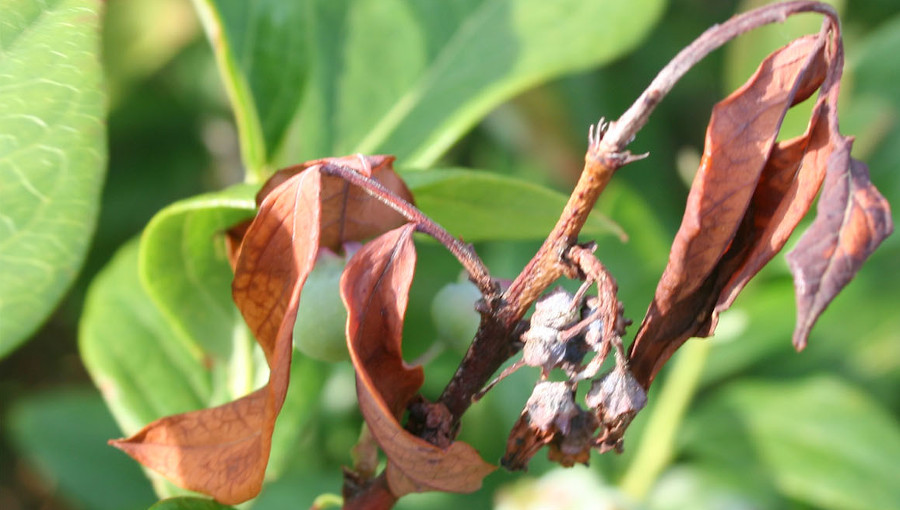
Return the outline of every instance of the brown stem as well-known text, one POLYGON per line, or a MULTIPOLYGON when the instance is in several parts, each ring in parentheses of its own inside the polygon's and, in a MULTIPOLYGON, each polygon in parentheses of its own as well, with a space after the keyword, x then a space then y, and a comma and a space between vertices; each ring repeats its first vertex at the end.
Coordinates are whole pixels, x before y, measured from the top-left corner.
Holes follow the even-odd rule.
POLYGON ((501 364, 515 352, 511 345, 510 338, 514 328, 530 306, 545 289, 563 274, 566 266, 562 256, 575 241, 597 199, 617 168, 637 158, 626 153, 602 154, 598 152, 603 126, 601 121, 596 127, 592 126, 589 138, 589 145, 582 174, 558 222, 539 250, 501 298, 501 307, 493 314, 483 315, 481 326, 455 374, 439 399, 448 409, 454 418, 454 425, 472 402, 473 398, 488 381, 501 364))
POLYGON ((416 225, 418 231, 431 236, 445 246, 459 261, 467 271, 471 279, 480 290, 488 304, 494 303, 499 292, 497 284, 491 277, 485 265, 471 247, 452 235, 417 208, 385 187, 377 181, 361 174, 349 167, 333 164, 327 164, 321 166, 321 172, 327 175, 338 177, 360 188, 370 195, 397 212, 416 225))
POLYGON ((708 29, 692 43, 679 52, 658 74, 642 94, 618 120, 611 123, 600 143, 604 152, 613 153, 621 152, 645 124, 658 103, 666 96, 685 73, 710 53, 741 34, 768 24, 784 22, 791 15, 808 12, 817 12, 826 16, 836 27, 839 23, 838 14, 831 5, 815 1, 801 0, 789 2, 770 4, 739 15, 734 16, 725 22, 708 29))
POLYGON ((379 476, 366 480, 355 480, 353 473, 345 473, 345 478, 343 494, 344 500, 343 510, 388 510, 392 508, 398 499, 391 491, 384 471, 379 476))

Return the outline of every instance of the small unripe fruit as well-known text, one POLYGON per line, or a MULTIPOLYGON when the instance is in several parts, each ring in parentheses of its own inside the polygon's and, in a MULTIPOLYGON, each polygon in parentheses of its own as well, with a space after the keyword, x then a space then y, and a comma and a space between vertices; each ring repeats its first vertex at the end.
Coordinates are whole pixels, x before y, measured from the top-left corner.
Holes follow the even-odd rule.
POLYGON ((326 249, 321 249, 314 268, 308 277, 303 287, 294 328, 294 346, 302 353, 312 358, 323 361, 334 362, 349 359, 349 354, 346 345, 345 333, 347 313, 340 297, 339 283, 342 272, 350 255, 340 256, 326 249))
POLYGON ((447 284, 436 294, 432 303, 432 316, 439 338, 457 349, 465 350, 471 342, 478 328, 480 321, 480 315, 475 309, 475 302, 481 298, 481 293, 475 285, 466 279, 458 282, 447 284))

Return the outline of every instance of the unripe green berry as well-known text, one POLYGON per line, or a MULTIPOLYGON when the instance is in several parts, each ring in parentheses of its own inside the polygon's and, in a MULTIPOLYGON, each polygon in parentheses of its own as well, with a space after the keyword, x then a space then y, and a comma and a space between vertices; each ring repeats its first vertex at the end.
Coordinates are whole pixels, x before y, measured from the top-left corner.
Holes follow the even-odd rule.
POLYGON ((432 303, 432 316, 439 338, 458 350, 465 350, 471 342, 476 332, 480 322, 480 314, 474 310, 476 301, 481 298, 480 292, 474 284, 467 280, 462 280, 458 282, 447 284, 436 294, 432 303))
POLYGON ((342 272, 350 255, 341 256, 323 248, 319 253, 315 266, 303 287, 299 304, 297 318, 294 328, 294 346, 302 353, 312 358, 323 361, 334 362, 349 359, 349 353, 346 346, 345 332, 347 313, 340 297, 339 284, 342 272))

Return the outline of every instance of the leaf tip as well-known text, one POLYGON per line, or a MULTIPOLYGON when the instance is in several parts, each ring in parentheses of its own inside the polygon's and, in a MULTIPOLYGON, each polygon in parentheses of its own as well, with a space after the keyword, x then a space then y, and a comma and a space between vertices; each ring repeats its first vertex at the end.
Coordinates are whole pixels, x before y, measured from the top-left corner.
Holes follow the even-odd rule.
POLYGON ((795 332, 792 342, 795 349, 798 353, 803 351, 807 347, 808 335, 809 332, 808 328, 804 328, 795 332))

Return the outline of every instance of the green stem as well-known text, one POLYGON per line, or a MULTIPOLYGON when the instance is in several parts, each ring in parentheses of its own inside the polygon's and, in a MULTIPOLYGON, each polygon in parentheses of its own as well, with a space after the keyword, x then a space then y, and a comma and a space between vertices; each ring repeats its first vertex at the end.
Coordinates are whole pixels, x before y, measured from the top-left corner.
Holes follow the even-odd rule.
POLYGON ((673 459, 676 437, 687 410, 698 388, 700 378, 704 370, 710 347, 710 341, 701 339, 693 339, 684 345, 675 359, 669 374, 655 399, 657 404, 652 410, 633 459, 619 484, 622 491, 638 501, 643 500, 661 473, 673 459))
POLYGON ((329 508, 339 508, 343 506, 343 499, 341 496, 334 494, 326 493, 318 496, 313 503, 310 510, 317 510, 329 508))
POLYGON ((260 119, 250 87, 243 72, 239 66, 231 45, 220 14, 212 0, 193 0, 193 5, 203 26, 212 47, 220 74, 233 110, 238 133, 242 162, 245 168, 245 182, 255 184, 263 182, 269 176, 265 143, 260 119))

